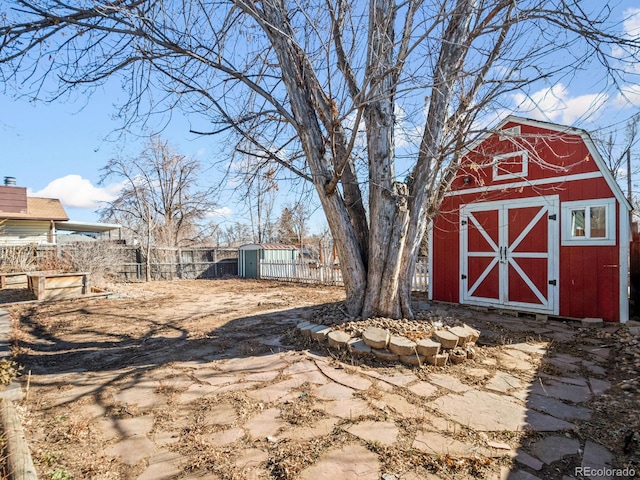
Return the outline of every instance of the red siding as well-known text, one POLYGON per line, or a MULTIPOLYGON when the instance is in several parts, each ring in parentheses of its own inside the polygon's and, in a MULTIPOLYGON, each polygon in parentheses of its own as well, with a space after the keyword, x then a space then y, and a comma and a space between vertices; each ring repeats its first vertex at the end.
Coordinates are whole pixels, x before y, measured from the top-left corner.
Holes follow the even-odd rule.
POLYGON ((443 301, 455 303, 459 303, 459 259, 460 253, 458 237, 459 232, 458 215, 457 211, 446 211, 441 209, 441 213, 436 218, 433 225, 433 232, 432 267, 434 272, 440 272, 436 277, 432 277, 433 285, 433 298, 443 301))
MULTIPOLYGON (((456 303, 460 301, 460 255, 459 210, 462 205, 479 202, 528 198, 544 195, 558 195, 560 202, 560 217, 557 221, 562 225, 562 202, 615 197, 604 177, 591 178, 501 190, 497 189, 488 192, 463 194, 465 190, 512 183, 522 181, 517 179, 503 179, 492 181, 493 168, 491 164, 495 155, 526 149, 531 152, 534 147, 536 154, 530 152, 527 180, 533 181, 579 174, 594 175, 599 173, 598 166, 590 154, 587 146, 579 135, 562 134, 528 125, 520 124, 522 139, 500 141, 497 135, 493 135, 478 145, 468 156, 452 185, 455 194, 447 196, 442 203, 439 214, 434 218, 433 229, 432 289, 433 299, 456 303)), ((571 317, 599 317, 611 321, 619 321, 620 275, 619 259, 620 233, 618 222, 620 206, 616 202, 616 246, 561 246, 561 227, 557 243, 559 250, 559 315, 571 317)), ((510 122, 503 129, 518 125, 510 122)))

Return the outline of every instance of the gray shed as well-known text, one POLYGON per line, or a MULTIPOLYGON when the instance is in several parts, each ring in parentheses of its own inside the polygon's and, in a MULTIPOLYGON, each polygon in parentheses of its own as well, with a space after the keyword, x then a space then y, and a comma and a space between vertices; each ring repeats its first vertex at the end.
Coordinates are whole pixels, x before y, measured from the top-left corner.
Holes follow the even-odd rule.
POLYGON ((271 263, 294 263, 298 258, 298 248, 292 245, 276 244, 250 244, 239 247, 238 270, 238 276, 245 278, 260 278, 260 261, 271 263))

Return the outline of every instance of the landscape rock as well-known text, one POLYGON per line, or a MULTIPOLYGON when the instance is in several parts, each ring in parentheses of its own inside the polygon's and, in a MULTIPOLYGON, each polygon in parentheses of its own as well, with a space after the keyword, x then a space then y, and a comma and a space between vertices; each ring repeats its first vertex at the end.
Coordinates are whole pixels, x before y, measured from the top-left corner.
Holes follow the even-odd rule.
POLYGON ((299 325, 298 329, 303 336, 307 337, 311 337, 312 330, 320 325, 314 323, 306 322, 307 323, 303 323, 301 327, 299 325))
POLYGON ((582 322, 582 326, 587 327, 601 327, 605 324, 602 318, 583 318, 581 324, 582 322))
POLYGON ((307 320, 311 319, 309 318, 303 321, 298 323, 296 326, 297 329, 300 330, 303 328, 314 324, 311 322, 307 320))
POLYGON ((416 349, 419 354, 428 357, 430 357, 438 354, 440 350, 441 344, 429 338, 430 339, 421 339, 417 341, 416 345, 416 349))
POLYGON ((416 350, 416 343, 405 337, 401 336, 391 336, 390 338, 388 347, 390 351, 400 356, 408 356, 414 354, 416 350))
POLYGON ((467 351, 459 347, 455 347, 450 353, 449 351, 449 359, 452 364, 459 364, 463 362, 467 359, 467 351))
POLYGON ((450 329, 449 332, 459 337, 458 345, 462 346, 469 342, 471 337, 471 332, 464 327, 457 326, 450 329))
POLYGON ((323 325, 319 325, 313 328, 312 328, 310 332, 311 336, 314 340, 321 341, 325 341, 329 333, 331 332, 331 328, 323 325))
POLYGON ((398 355, 387 350, 376 349, 372 349, 373 354, 375 355, 377 359, 390 362, 396 361, 400 360, 398 355))
POLYGON ((358 338, 353 338, 348 341, 347 346, 348 350, 353 354, 357 356, 367 355, 371 353, 371 347, 366 344, 362 339, 358 338))
POLYGON ((405 364, 413 366, 420 366, 425 362, 426 358, 427 357, 420 355, 416 354, 412 354, 414 355, 399 356, 400 361, 405 364))
POLYGON ((468 336, 467 341, 470 343, 475 343, 479 338, 481 333, 480 331, 469 326, 465 324, 464 327, 467 332, 468 332, 468 336))
POLYGON ((631 327, 628 327, 628 331, 631 335, 636 336, 640 336, 640 327, 637 326, 633 327, 629 326, 631 327))
POLYGON ((425 357, 427 362, 435 366, 443 366, 447 363, 449 356, 447 353, 441 353, 443 354, 439 354, 428 357, 425 357))
POLYGON ((331 347, 339 349, 347 348, 347 344, 352 337, 347 333, 339 330, 335 330, 330 332, 327 336, 328 342, 331 347))
POLYGON ((434 336, 437 341, 439 341, 443 349, 452 349, 456 347, 458 343, 459 338, 455 335, 446 330, 437 330, 434 332, 434 336))
POLYGON ((368 327, 362 334, 362 338, 365 343, 373 349, 382 349, 386 348, 389 342, 390 338, 389 332, 385 329, 380 328, 376 327, 368 327))

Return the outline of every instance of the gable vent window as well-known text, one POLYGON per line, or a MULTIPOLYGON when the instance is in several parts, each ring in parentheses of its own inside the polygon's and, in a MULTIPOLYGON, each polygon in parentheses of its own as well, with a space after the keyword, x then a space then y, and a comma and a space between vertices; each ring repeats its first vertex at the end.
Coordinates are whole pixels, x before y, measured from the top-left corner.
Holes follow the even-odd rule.
POLYGON ((493 180, 522 179, 527 177, 528 173, 528 153, 525 151, 518 151, 494 156, 493 163, 493 180))
POLYGON ((520 126, 515 126, 510 128, 502 129, 499 134, 499 140, 502 141, 510 139, 512 139, 517 136, 520 136, 521 132, 521 130, 520 126))

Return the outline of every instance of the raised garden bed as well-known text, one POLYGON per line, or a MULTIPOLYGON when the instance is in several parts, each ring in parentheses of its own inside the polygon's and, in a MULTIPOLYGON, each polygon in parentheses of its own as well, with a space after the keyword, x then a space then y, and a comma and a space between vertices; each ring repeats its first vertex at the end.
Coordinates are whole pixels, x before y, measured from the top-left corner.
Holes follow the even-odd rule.
POLYGON ((9 288, 15 288, 22 287, 27 288, 28 283, 27 272, 12 272, 10 273, 0 273, 0 289, 9 288))
POLYGON ((87 294, 91 292, 89 277, 90 273, 84 272, 61 273, 41 272, 32 272, 27 274, 28 284, 28 289, 33 293, 37 300, 42 300, 72 298, 87 294))

